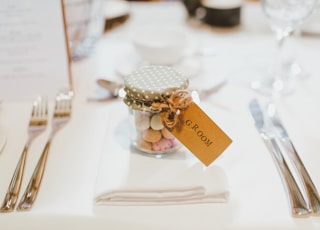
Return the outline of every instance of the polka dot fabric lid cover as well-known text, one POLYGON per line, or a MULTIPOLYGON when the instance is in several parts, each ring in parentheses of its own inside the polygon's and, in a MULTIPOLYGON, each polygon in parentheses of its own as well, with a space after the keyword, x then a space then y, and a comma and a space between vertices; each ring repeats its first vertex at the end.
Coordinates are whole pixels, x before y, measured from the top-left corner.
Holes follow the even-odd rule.
POLYGON ((124 101, 126 104, 134 109, 147 110, 151 107, 152 102, 157 101, 163 101, 167 97, 177 90, 183 89, 187 88, 189 83, 187 78, 179 72, 174 69, 174 68, 166 66, 159 66, 151 65, 149 66, 142 67, 134 71, 126 77, 124 82, 126 95, 124 101))

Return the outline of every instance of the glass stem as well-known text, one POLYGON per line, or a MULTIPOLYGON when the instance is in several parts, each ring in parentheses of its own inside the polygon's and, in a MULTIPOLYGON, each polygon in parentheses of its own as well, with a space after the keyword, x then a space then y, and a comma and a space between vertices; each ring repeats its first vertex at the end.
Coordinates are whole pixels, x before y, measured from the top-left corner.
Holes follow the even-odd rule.
POLYGON ((277 40, 277 45, 278 51, 281 51, 282 48, 284 43, 285 37, 285 35, 284 35, 280 32, 276 34, 277 38, 276 36, 277 40))
POLYGON ((273 68, 271 71, 271 76, 273 77, 273 81, 272 85, 273 89, 273 98, 277 97, 277 94, 281 92, 284 89, 286 82, 283 75, 284 64, 283 59, 283 50, 284 42, 287 36, 286 32, 280 31, 276 31, 276 49, 273 68))
POLYGON ((277 50, 277 55, 275 56, 277 56, 276 60, 279 66, 280 64, 281 66, 282 60, 282 52, 284 44, 285 39, 287 36, 284 32, 280 31, 277 31, 276 35, 277 47, 276 46, 277 50))

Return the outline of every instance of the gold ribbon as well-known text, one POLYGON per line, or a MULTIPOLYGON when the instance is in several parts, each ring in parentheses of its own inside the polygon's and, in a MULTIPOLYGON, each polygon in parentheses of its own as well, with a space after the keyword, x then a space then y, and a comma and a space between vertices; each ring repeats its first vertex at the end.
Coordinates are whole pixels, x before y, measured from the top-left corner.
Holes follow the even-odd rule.
POLYGON ((152 105, 152 110, 155 111, 160 111, 160 115, 163 122, 166 127, 167 128, 171 130, 180 123, 181 117, 182 117, 181 112, 187 109, 192 102, 192 98, 190 92, 186 90, 176 90, 171 96, 167 98, 162 102, 153 102, 152 105))

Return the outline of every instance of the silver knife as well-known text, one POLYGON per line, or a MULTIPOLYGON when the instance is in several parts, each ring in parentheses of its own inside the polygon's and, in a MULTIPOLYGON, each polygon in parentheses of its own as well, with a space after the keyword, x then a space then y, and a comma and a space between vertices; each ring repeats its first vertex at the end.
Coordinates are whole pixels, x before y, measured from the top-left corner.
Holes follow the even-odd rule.
POLYGON ((269 102, 267 110, 268 117, 272 123, 272 124, 276 131, 276 134, 287 152, 290 160, 291 160, 303 185, 309 199, 309 204, 313 214, 316 215, 320 215, 320 200, 319 195, 315 186, 311 178, 299 156, 289 136, 278 115, 274 104, 269 102))
POLYGON ((257 100, 253 99, 249 104, 249 109, 254 120, 257 129, 260 135, 272 156, 280 176, 287 195, 290 207, 290 212, 293 217, 305 217, 309 215, 310 211, 306 202, 284 158, 280 148, 274 137, 270 131, 270 127, 265 123, 265 117, 261 108, 257 100))

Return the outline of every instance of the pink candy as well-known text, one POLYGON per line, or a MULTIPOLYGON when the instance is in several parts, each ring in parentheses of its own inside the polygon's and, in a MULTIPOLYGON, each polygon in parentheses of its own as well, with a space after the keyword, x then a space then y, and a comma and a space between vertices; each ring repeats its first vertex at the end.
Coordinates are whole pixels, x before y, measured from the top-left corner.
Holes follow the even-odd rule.
POLYGON ((162 138, 160 141, 152 143, 152 147, 154 151, 164 151, 169 149, 173 147, 172 145, 172 141, 169 139, 162 138))

